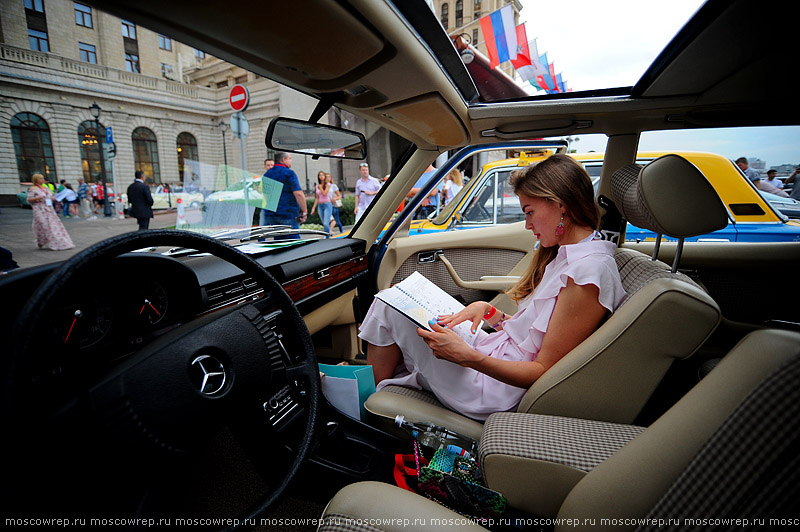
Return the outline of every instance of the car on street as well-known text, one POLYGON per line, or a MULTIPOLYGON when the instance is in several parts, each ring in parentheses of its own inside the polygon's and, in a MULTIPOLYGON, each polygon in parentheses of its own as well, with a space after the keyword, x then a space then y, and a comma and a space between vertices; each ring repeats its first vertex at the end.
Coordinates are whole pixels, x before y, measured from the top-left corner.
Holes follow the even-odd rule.
MULTIPOLYGON (((800 142, 795 16, 782 4, 751 0, 708 0, 672 29, 663 25, 680 3, 668 1, 636 23, 669 36, 639 67, 640 42, 630 22, 647 2, 600 2, 591 10, 513 3, 374 0, 215 3, 128 0, 82 1, 4 2, 0 31, 5 129, 12 185, 36 166, 87 174, 102 166, 100 146, 114 128, 116 175, 133 175, 134 163, 152 174, 191 170, 208 193, 202 208, 226 207, 197 225, 176 218, 176 230, 136 231, 101 240, 63 260, 0 275, 5 465, 2 495, 5 524, 44 526, 62 517, 68 525, 129 528, 305 530, 622 530, 682 528, 728 527, 723 519, 759 520, 758 529, 797 524, 800 358, 800 283, 782 283, 777 298, 773 272, 794 272, 800 262, 800 241, 762 238, 765 223, 785 232, 792 228, 744 179, 729 179, 730 159, 706 153, 730 141, 744 155, 755 145, 796 145, 800 142), (320 377, 320 363, 360 368, 368 362, 358 330, 376 294, 418 272, 464 305, 484 300, 511 316, 520 308, 506 293, 529 269, 541 242, 518 218, 519 200, 506 188, 507 174, 538 149, 566 152, 575 135, 601 137, 603 151, 579 156, 603 197, 618 197, 621 213, 677 234, 723 230, 727 211, 735 231, 710 242, 652 242, 604 207, 600 231, 616 245, 615 262, 628 295, 620 308, 532 384, 515 411, 493 413, 484 423, 449 409, 428 389, 388 386, 367 397, 363 418, 334 408, 323 392, 348 383, 320 377), (343 192, 354 188, 362 163, 387 179, 347 236, 312 238, 281 226, 255 227, 242 192, 225 185, 236 163, 256 175, 268 160, 288 152, 300 184, 328 171, 343 192), (573 89, 543 91, 518 80, 510 63, 496 69, 481 51, 492 32, 467 34, 462 26, 491 13, 490 5, 537 24, 567 24, 588 18, 596 32, 581 53, 591 65, 630 73, 612 86, 595 85, 589 74, 573 89), (503 523, 473 520, 395 484, 403 471, 414 471, 415 440, 402 421, 435 425, 432 431, 475 445, 477 462, 451 447, 449 457, 462 479, 480 469, 487 486, 507 497, 503 523), (414 237, 416 215, 438 180, 416 185, 432 164, 442 176, 456 167, 471 176, 458 197, 414 237), (647 163, 648 178, 621 184, 618 171, 637 161, 647 163), (664 153, 644 153, 647 135, 675 135, 683 144, 663 143, 664 153), (604 57, 621 40, 637 54, 604 57)), ((530 342, 529 330, 512 341, 530 342)))
MULTIPOLYGON (((800 222, 787 220, 782 216, 797 217, 796 200, 783 198, 757 190, 749 184, 733 162, 717 154, 705 153, 676 152, 698 167, 716 190, 728 210, 730 221, 727 227, 710 234, 691 237, 691 241, 767 242, 800 241, 800 222), (796 214, 790 216, 784 209, 796 214)), ((508 181, 512 172, 543 160, 556 150, 551 149, 544 152, 522 152, 519 158, 500 160, 485 164, 474 178, 470 180, 450 204, 445 206, 430 220, 412 220, 409 234, 414 235, 450 230, 471 229, 521 221, 524 217, 517 198, 509 189, 508 181)), ((569 154, 583 165, 598 188, 603 153, 569 154)), ((627 224, 626 239, 630 241, 653 241, 657 235, 651 231, 627 224)), ((639 152, 636 163, 643 165, 666 154, 665 152, 639 152)))
POLYGON ((793 198, 787 198, 763 191, 758 192, 766 199, 774 209, 778 211, 782 214, 791 219, 800 219, 800 201, 793 198))

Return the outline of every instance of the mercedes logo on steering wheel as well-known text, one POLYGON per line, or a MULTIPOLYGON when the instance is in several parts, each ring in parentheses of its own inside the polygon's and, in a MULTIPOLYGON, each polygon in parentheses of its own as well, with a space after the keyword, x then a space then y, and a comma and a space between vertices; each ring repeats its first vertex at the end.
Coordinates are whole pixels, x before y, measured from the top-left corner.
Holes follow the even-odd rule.
POLYGON ((224 387, 226 383, 226 373, 224 365, 217 359, 208 355, 202 355, 195 358, 190 365, 190 380, 195 387, 201 394, 209 396, 218 394, 224 387))

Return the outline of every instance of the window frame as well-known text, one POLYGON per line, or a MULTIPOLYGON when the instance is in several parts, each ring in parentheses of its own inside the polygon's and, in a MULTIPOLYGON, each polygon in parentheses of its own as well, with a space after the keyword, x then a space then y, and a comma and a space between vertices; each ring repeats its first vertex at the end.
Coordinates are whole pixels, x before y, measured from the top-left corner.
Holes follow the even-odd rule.
POLYGON ((154 132, 150 129, 146 127, 141 126, 134 129, 131 135, 134 160, 134 167, 138 170, 143 170, 148 177, 152 179, 154 183, 161 183, 160 170, 160 163, 158 155, 158 141, 154 132))
POLYGON ((97 59, 97 54, 96 45, 90 44, 91 43, 78 42, 79 56, 82 61, 92 64, 98 64, 97 59), (91 47, 91 50, 87 49, 84 49, 84 47, 91 47), (86 58, 84 58, 84 54, 86 54, 86 58))
POLYGON ((73 3, 74 5, 75 21, 77 25, 88 28, 93 29, 93 16, 92 11, 92 7, 79 2, 75 1, 73 3), (86 23, 88 17, 88 24, 86 23))
POLYGON ((57 182, 57 174, 55 158, 49 124, 43 117, 31 112, 21 112, 14 115, 9 122, 17 171, 20 183, 29 183, 34 173, 42 173, 48 182, 57 182), (25 169, 30 167, 27 161, 41 161, 41 170, 33 169, 29 175, 25 175, 25 169), (38 148, 36 155, 26 149, 32 145, 30 135, 35 136, 38 148))
POLYGON ((125 59, 126 71, 134 73, 141 73, 141 69, 138 54, 134 54, 126 51, 125 55, 125 59))
POLYGON ((30 47, 32 51, 45 52, 50 52, 49 40, 49 36, 48 32, 34 29, 28 27, 28 38, 30 47), (42 49, 41 44, 44 43, 46 49, 42 49), (42 35, 32 35, 32 32, 37 33, 42 35), (34 48, 34 42, 38 43, 34 48))
POLYGON ((162 34, 158 34, 158 41, 159 49, 171 52, 173 51, 172 44, 172 39, 167 36, 162 34))
POLYGON ((132 40, 137 40, 136 33, 136 25, 129 21, 124 19, 120 19, 121 21, 122 35, 124 38, 128 38, 132 40))

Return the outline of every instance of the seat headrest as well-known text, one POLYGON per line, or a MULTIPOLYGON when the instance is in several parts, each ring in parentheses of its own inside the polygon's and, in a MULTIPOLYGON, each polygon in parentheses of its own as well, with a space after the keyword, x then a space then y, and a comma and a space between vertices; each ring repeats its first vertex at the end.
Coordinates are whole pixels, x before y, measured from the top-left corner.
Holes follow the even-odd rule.
POLYGON ((625 166, 613 173, 611 183, 611 196, 625 219, 635 226, 677 238, 698 236, 726 227, 728 221, 727 210, 715 190, 698 168, 682 157, 672 154, 661 157, 644 166, 635 164, 625 166))

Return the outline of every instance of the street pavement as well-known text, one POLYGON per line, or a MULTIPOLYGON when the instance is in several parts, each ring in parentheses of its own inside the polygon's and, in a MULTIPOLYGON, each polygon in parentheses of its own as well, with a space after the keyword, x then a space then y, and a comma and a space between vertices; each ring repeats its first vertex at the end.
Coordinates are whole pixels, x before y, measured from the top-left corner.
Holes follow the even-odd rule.
MULTIPOLYGON (((32 229, 32 209, 13 206, 0 207, 0 246, 11 250, 14 260, 22 267, 30 267, 68 259, 78 252, 101 240, 117 235, 138 230, 138 224, 134 218, 119 219, 112 217, 104 217, 101 210, 96 219, 68 218, 59 217, 76 246, 70 250, 58 251, 38 248, 32 229)), ((151 229, 175 227, 177 215, 175 210, 157 211, 150 224, 151 229)))

